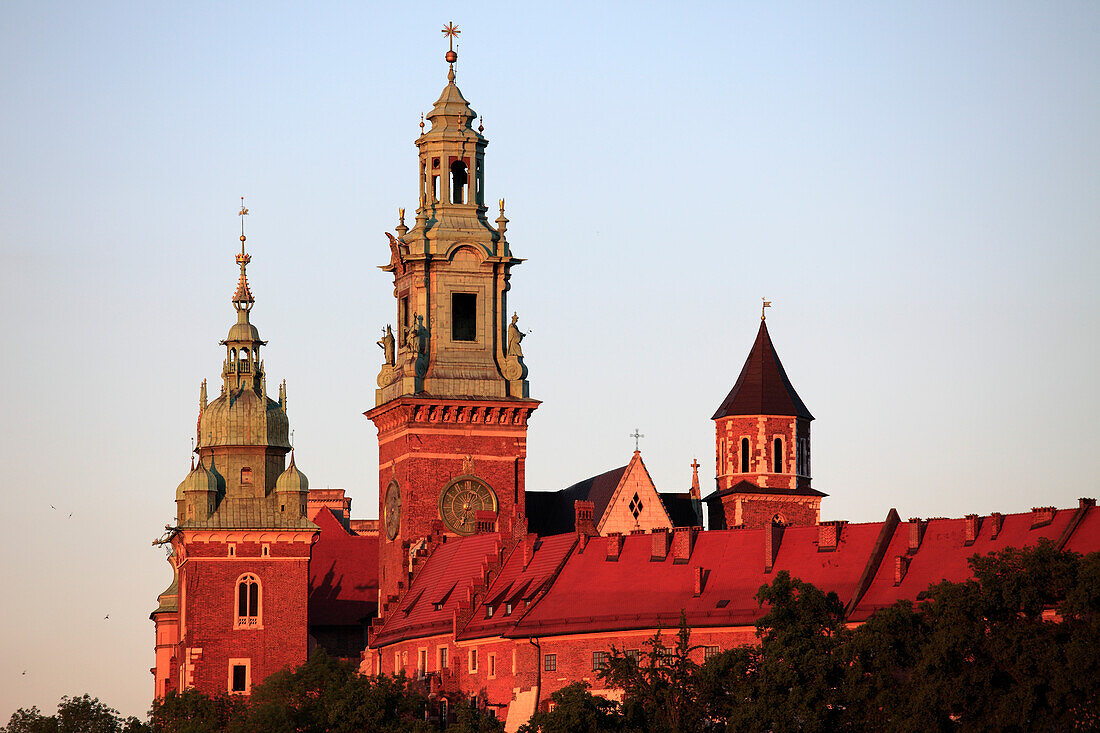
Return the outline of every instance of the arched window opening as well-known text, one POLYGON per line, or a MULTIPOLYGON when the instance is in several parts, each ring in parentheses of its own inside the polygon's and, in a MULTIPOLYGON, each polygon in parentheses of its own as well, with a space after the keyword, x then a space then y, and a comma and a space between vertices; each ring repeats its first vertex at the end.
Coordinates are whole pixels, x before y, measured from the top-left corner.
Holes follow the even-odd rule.
POLYGON ((446 698, 440 699, 439 707, 440 723, 445 728, 448 723, 448 702, 446 698))
POLYGON ((245 467, 241 469, 241 484, 252 484, 252 469, 249 467, 245 467))
POLYGON ((466 198, 468 178, 467 167, 464 161, 460 160, 456 160, 450 164, 451 184, 451 202, 455 204, 462 204, 466 203, 466 198))
POLYGON ((783 473, 783 439, 776 437, 773 442, 773 473, 783 473))
POLYGON ((235 628, 256 628, 260 626, 260 583, 258 577, 249 572, 238 579, 236 587, 236 606, 237 610, 235 628))
POLYGON ((742 438, 741 441, 740 455, 741 473, 748 473, 750 469, 749 454, 749 440, 746 438, 742 438))

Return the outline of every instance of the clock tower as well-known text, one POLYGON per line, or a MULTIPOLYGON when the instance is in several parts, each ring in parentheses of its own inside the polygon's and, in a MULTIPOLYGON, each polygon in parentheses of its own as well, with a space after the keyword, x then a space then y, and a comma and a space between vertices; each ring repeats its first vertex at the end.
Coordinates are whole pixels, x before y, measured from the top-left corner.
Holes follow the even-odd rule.
MULTIPOLYGON (((418 149, 418 205, 413 228, 406 227, 403 209, 395 233, 388 233, 390 260, 380 268, 394 277, 395 323, 386 326, 378 343, 385 355, 377 378, 376 406, 365 414, 378 428, 380 519, 379 616, 383 618, 408 586, 414 556, 441 522, 444 534, 458 536, 493 529, 525 534, 524 471, 528 419, 539 402, 530 398, 517 317, 506 308, 511 268, 523 261, 513 256, 507 238, 503 199, 494 225, 488 222, 484 188, 486 139, 477 117, 455 83, 455 51, 447 51, 448 81, 415 142, 418 149)), ((459 31, 451 25, 443 32, 451 37, 459 31)))

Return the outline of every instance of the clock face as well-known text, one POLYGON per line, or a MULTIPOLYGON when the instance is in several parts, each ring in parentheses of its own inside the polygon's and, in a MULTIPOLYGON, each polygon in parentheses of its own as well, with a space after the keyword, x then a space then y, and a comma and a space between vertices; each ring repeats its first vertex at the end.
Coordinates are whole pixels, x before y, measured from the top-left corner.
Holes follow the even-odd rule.
POLYGON ((401 502, 399 486, 395 479, 391 481, 386 490, 383 508, 383 515, 385 530, 388 538, 391 540, 395 539, 399 529, 400 523, 400 516, 401 502))
POLYGON ((493 490, 486 484, 473 476, 461 476, 451 481, 440 494, 439 503, 439 514, 444 523, 451 531, 464 535, 474 534, 476 528, 476 515, 478 511, 491 511, 495 513, 498 507, 497 498, 493 490))

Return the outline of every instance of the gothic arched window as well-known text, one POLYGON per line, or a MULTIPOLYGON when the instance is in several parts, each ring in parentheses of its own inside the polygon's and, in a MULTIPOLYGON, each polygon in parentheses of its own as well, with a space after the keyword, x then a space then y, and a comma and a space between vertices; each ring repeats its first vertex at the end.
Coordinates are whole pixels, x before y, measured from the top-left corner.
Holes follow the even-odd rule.
POLYGON ((748 473, 750 469, 749 464, 749 440, 746 438, 741 438, 741 445, 740 454, 741 473, 748 473))
POLYGON ((246 573, 238 578, 236 585, 236 595, 235 599, 236 613, 235 628, 260 628, 261 618, 260 593, 260 581, 254 574, 246 573))
POLYGON ((782 438, 776 437, 773 442, 773 473, 783 473, 783 443, 782 438))

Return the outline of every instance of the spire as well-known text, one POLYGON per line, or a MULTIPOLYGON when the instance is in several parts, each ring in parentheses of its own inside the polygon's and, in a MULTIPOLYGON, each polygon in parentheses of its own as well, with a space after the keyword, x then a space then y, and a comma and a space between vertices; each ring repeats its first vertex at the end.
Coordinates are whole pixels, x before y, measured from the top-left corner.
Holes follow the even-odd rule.
POLYGON ((235 258, 240 268, 239 282, 233 298, 233 302, 238 311, 249 311, 254 303, 254 299, 250 291, 247 280, 246 268, 252 258, 245 252, 245 244, 246 238, 244 228, 244 216, 248 215, 249 211, 244 205, 244 197, 241 196, 241 208, 238 214, 241 218, 241 233, 240 237, 241 251, 235 258))
POLYGON ((735 384, 712 418, 717 419, 733 415, 790 415, 812 420, 813 418, 790 382, 771 341, 765 320, 761 320, 756 340, 735 384))
POLYGON ((698 469, 700 465, 697 458, 693 458, 691 466, 693 470, 692 483, 690 491, 690 494, 693 499, 699 499, 701 496, 701 491, 699 481, 698 469))

